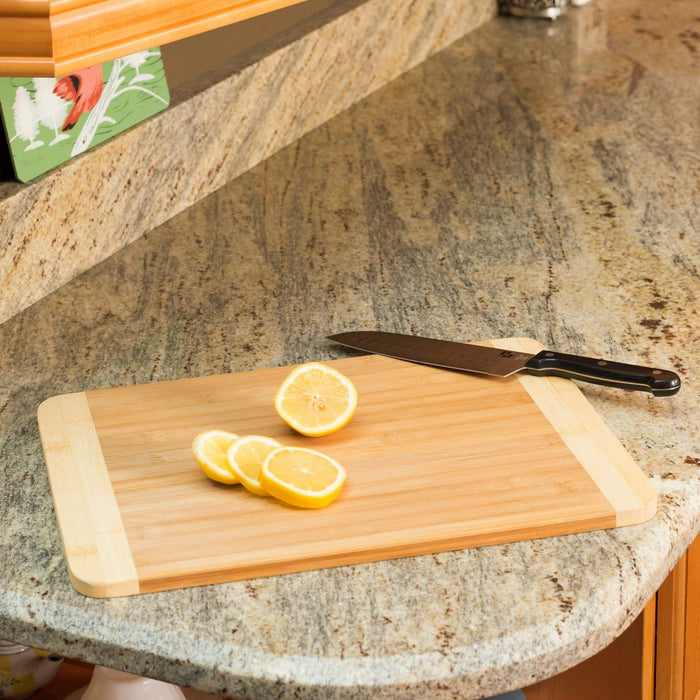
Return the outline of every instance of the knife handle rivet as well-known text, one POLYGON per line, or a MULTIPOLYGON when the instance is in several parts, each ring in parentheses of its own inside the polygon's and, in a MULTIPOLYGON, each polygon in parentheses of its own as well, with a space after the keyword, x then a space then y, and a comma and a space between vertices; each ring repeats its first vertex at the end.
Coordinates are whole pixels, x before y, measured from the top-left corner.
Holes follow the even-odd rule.
POLYGON ((547 357, 553 357, 554 355, 554 353, 552 352, 546 352, 545 355, 547 357))
POLYGON ((652 372, 652 374, 657 375, 662 373, 662 371, 657 369, 654 369, 652 372))
POLYGON ((600 360, 596 363, 600 366, 604 366, 607 365, 607 362, 604 360, 600 360))

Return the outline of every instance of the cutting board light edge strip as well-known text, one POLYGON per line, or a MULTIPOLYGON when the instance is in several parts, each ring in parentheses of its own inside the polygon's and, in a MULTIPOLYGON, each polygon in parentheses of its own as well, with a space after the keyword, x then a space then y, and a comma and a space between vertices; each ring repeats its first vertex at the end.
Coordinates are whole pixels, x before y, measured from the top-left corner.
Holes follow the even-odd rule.
MULTIPOLYGON (((599 414, 585 399, 580 390, 573 381, 556 377, 540 377, 519 373, 517 378, 561 438, 577 459, 615 511, 617 527, 648 521, 655 515, 657 508, 657 494, 645 475, 599 414), (561 420, 564 415, 571 421, 568 426, 561 420), (579 438, 584 432, 584 421, 586 428, 586 441, 579 438)), ((496 342, 498 347, 536 354, 545 347, 533 339, 513 338, 496 342)))
POLYGON ((37 408, 40 437, 44 451, 53 500, 71 582, 78 591, 90 597, 107 597, 138 594, 140 590, 139 581, 128 540, 103 456, 85 392, 50 397, 37 408), (77 501, 88 504, 88 508, 70 507, 77 501))

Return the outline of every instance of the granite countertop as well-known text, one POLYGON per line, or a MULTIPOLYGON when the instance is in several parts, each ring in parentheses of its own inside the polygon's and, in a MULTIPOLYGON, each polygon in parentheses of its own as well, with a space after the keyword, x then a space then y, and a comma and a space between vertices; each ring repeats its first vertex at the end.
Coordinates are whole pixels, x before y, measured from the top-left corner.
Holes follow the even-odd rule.
POLYGON ((697 78, 700 61, 700 16, 693 0, 659 4, 634 0, 598 0, 553 23, 497 18, 0 326, 0 520, 3 532, 0 577, 0 636, 86 660, 240 698, 475 698, 529 684, 573 665, 607 645, 635 618, 700 529, 698 382, 693 368, 700 351, 698 328, 700 144, 697 78), (358 326, 464 340, 528 335, 555 349, 676 368, 685 383, 679 395, 665 399, 581 384, 581 389, 658 489, 659 513, 648 523, 633 527, 110 600, 87 599, 72 589, 62 554, 37 429, 36 408, 45 397, 64 392, 280 365, 342 355, 323 340, 326 334, 358 326))

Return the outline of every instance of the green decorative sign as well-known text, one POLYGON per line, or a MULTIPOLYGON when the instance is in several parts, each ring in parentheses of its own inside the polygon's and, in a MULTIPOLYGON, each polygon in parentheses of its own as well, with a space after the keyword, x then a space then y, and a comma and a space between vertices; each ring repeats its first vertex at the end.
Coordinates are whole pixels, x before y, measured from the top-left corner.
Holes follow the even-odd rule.
POLYGON ((156 48, 87 68, 57 78, 0 78, 0 109, 16 175, 19 180, 27 182, 166 108, 169 103, 169 94, 160 50, 156 48))

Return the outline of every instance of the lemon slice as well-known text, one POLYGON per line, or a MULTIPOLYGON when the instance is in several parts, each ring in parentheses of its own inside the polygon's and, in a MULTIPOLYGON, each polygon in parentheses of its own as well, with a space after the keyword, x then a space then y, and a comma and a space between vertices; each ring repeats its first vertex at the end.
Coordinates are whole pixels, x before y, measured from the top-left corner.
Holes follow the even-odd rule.
POLYGON ((236 434, 220 430, 208 430, 197 435, 194 439, 192 447, 194 455, 207 477, 220 483, 231 484, 238 483, 239 479, 232 472, 229 467, 226 455, 229 445, 239 438, 236 434))
POLYGON ((338 430, 347 424, 353 415, 357 405, 357 392, 352 382, 345 376, 336 370, 324 364, 313 362, 298 366, 289 374, 280 387, 275 397, 274 407, 283 420, 295 430, 304 435, 315 437, 329 434, 338 430))
POLYGON ((259 480, 262 487, 269 494, 288 504, 306 508, 321 508, 331 504, 338 496, 346 479, 346 472, 340 464, 326 455, 310 449, 295 447, 281 447, 271 452, 266 458, 261 468, 259 480))
POLYGON ((262 487, 259 481, 259 476, 262 464, 269 453, 280 447, 280 443, 273 439, 264 436, 248 435, 239 438, 229 446, 226 456, 230 469, 244 487, 256 495, 263 496, 267 495, 267 491, 262 487))

